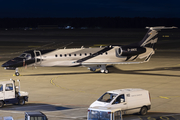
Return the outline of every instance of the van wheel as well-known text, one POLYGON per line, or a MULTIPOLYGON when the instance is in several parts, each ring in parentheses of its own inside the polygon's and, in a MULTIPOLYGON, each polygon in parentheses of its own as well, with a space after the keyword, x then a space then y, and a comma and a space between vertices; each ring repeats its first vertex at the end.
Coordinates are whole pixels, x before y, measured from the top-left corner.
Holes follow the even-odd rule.
POLYGON ((23 99, 19 99, 18 105, 19 104, 20 105, 24 105, 25 104, 25 100, 23 99))
POLYGON ((0 107, 1 109, 4 105, 3 101, 0 101, 0 107))
POLYGON ((146 115, 147 113, 147 107, 142 107, 140 111, 141 116, 142 115, 146 115))

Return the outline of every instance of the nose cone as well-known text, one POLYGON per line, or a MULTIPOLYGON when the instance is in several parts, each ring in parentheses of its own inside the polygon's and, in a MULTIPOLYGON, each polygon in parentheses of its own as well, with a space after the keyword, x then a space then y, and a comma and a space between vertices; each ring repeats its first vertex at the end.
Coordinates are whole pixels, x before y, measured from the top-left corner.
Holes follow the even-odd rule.
POLYGON ((15 69, 14 68, 23 66, 23 59, 19 58, 15 58, 13 59, 8 61, 1 65, 3 67, 5 67, 5 69, 11 69, 9 68, 13 69, 11 68, 15 69))
POLYGON ((9 67, 9 64, 7 62, 1 65, 3 67, 9 67))
POLYGON ((3 64, 2 63, 2 67, 14 67, 12 66, 16 65, 17 61, 13 60, 10 60, 8 61, 3 64))
POLYGON ((7 62, 1 65, 1 66, 5 68, 7 70, 15 70, 17 68, 15 67, 9 67, 12 65, 7 62))

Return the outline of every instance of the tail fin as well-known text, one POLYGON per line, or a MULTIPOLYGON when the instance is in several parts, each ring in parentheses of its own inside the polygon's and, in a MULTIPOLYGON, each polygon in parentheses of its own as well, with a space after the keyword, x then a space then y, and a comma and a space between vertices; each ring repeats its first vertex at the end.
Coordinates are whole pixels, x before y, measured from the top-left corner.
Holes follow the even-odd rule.
POLYGON ((178 28, 173 26, 171 27, 160 26, 158 27, 146 27, 146 29, 149 29, 145 36, 144 37, 138 44, 139 46, 144 47, 149 47, 155 49, 155 45, 157 42, 158 38, 157 33, 158 35, 158 31, 160 31, 162 29, 169 29, 178 28))

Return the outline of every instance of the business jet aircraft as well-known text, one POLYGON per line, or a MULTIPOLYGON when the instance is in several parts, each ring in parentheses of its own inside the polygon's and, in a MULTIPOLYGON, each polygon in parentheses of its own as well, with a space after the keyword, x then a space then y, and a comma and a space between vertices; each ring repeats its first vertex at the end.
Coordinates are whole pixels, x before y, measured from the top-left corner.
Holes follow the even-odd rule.
MULTIPOLYGON (((145 28, 149 29, 144 38, 139 42, 133 44, 120 46, 118 45, 110 45, 105 47, 93 48, 85 48, 65 49, 43 50, 35 50, 27 51, 21 54, 20 56, 8 61, 1 66, 6 68, 7 69, 15 69, 26 65, 31 66, 87 66, 90 71, 94 71, 99 68, 102 73, 108 73, 108 71, 106 68, 107 65, 120 64, 136 64, 146 62, 148 62, 151 57, 155 52, 155 43, 156 45, 158 39, 157 35, 159 30, 164 29, 172 29, 177 27, 167 27, 161 26, 159 27, 147 27, 145 28)), ((19 76, 19 73, 17 69, 14 75, 19 76)))

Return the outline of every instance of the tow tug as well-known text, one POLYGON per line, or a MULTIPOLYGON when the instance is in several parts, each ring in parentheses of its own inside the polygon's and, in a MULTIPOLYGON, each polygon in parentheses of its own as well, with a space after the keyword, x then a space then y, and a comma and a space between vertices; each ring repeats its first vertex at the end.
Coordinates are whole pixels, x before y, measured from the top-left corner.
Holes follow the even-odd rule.
POLYGON ((0 81, 0 108, 4 106, 4 104, 15 104, 24 105, 26 100, 27 102, 28 100, 28 92, 20 91, 20 80, 17 80, 18 83, 19 81, 19 86, 15 86, 15 80, 10 79, 9 81, 0 81))

